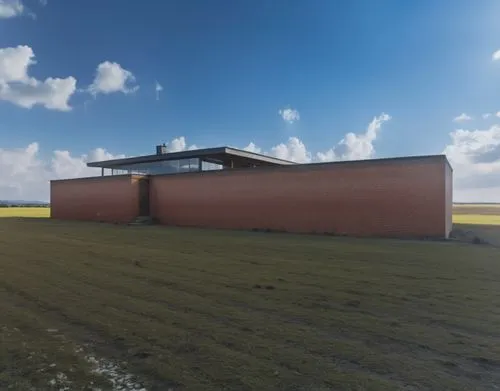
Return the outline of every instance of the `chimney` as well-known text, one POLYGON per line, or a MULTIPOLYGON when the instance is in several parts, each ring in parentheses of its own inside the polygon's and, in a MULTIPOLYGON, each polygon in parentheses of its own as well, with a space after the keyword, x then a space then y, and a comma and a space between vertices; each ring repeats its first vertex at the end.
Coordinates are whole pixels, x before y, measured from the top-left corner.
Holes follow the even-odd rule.
POLYGON ((167 153, 167 148, 165 143, 161 144, 163 145, 157 145, 156 148, 156 154, 158 155, 162 155, 167 153))

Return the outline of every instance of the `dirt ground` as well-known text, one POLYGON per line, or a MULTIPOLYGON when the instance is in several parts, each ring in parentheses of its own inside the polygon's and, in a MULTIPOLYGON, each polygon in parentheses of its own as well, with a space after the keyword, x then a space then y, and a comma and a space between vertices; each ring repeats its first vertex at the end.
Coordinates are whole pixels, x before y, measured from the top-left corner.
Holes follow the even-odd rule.
POLYGON ((184 390, 492 390, 500 386, 500 250, 490 246, 444 243, 340 238, 301 235, 254 233, 62 222, 45 219, 0 218, 0 389, 24 390, 184 390))

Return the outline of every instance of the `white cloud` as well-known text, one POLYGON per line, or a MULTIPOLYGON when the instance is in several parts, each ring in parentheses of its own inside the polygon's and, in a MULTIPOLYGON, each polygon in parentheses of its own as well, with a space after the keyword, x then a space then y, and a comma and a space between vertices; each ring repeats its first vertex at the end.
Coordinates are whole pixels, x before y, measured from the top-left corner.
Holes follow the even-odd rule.
POLYGON ((156 100, 158 101, 160 99, 160 95, 159 93, 164 90, 163 89, 163 88, 157 80, 155 83, 156 100))
POLYGON ((368 126, 365 132, 360 134, 350 133, 346 134, 334 147, 324 152, 319 152, 313 157, 311 153, 307 149, 304 143, 298 137, 290 137, 286 144, 282 143, 271 148, 271 152, 262 152, 262 149, 253 143, 248 144, 244 149, 251 152, 262 153, 286 160, 293 161, 299 163, 308 163, 316 161, 323 162, 339 160, 356 160, 373 158, 375 153, 374 144, 384 123, 391 120, 391 116, 383 112, 381 115, 374 117, 368 126))
POLYGON ((34 60, 35 55, 30 46, 20 45, 16 47, 9 47, 0 49, 0 81, 5 83, 14 82, 25 82, 29 80, 28 73, 28 67, 36 63, 34 60))
POLYGON ((487 119, 491 117, 493 115, 490 113, 484 113, 482 116, 483 119, 487 119))
POLYGON ((500 111, 496 113, 495 116, 500 118, 500 111))
MULTIPOLYGON (((25 5, 24 0, 0 0, 0 19, 6 19, 18 17, 23 16, 27 16, 33 18, 31 19, 36 19, 36 14, 33 12, 25 5)), ((42 6, 47 5, 47 0, 39 0, 38 3, 42 6)))
POLYGON ((281 159, 292 161, 299 163, 307 163, 311 162, 311 154, 307 150, 306 146, 301 140, 296 137, 290 137, 286 144, 282 143, 276 146, 271 149, 271 155, 281 159))
POLYGON ((252 142, 250 142, 247 146, 243 148, 243 150, 254 153, 261 153, 261 147, 260 149, 257 145, 252 142))
POLYGON ((500 50, 495 51, 492 55, 492 59, 493 61, 497 61, 500 60, 500 50))
POLYGON ((473 119, 473 118, 465 113, 463 113, 453 119, 454 122, 460 122, 469 121, 473 119))
POLYGON ((296 110, 291 108, 287 108, 285 109, 279 110, 279 114, 285 122, 292 124, 293 123, 300 120, 300 113, 296 110))
POLYGON ((368 126, 365 132, 360 134, 356 134, 351 132, 345 135, 343 139, 335 146, 325 152, 319 152, 316 156, 319 161, 350 160, 357 160, 373 158, 375 153, 374 145, 373 145, 383 124, 391 119, 391 116, 383 112, 380 116, 374 117, 368 126))
POLYGON ((25 9, 25 8, 21 0, 0 0, 0 19, 4 19, 16 17, 22 15, 25 9))
POLYGON ((100 93, 107 94, 120 92, 126 94, 134 93, 139 87, 138 85, 134 85, 136 80, 132 72, 121 67, 121 65, 115 62, 106 61, 99 64, 96 71, 95 79, 89 88, 89 92, 95 96, 100 93))
MULTIPOLYGON (((13 200, 36 200, 45 201, 49 200, 49 181, 53 179, 65 179, 81 177, 101 176, 101 168, 86 167, 87 162, 124 158, 123 154, 115 155, 103 148, 97 148, 84 155, 74 155, 68 150, 54 150, 49 159, 44 159, 40 154, 40 148, 36 141, 24 148, 4 149, 0 148, 0 200, 8 199, 13 200)), ((169 152, 176 152, 186 150, 197 149, 196 145, 188 145, 184 137, 179 137, 172 140, 168 145, 169 152)))
POLYGON ((67 111, 71 110, 68 101, 70 97, 76 89, 76 78, 69 77, 65 79, 49 78, 42 82, 32 79, 26 83, 0 84, 0 99, 13 103, 24 108, 31 108, 36 105, 41 105, 48 109, 67 111))
POLYGON ((191 150, 198 149, 197 145, 192 145, 188 146, 186 142, 185 137, 181 136, 172 140, 171 142, 167 144, 167 152, 178 152, 186 150, 191 150))
POLYGON ((478 203, 485 202, 500 203, 500 185, 495 187, 479 188, 455 188, 454 191, 453 198, 454 202, 459 202, 478 203))
POLYGON ((53 175, 51 179, 85 177, 101 175, 101 168, 86 167, 87 162, 91 162, 116 159, 125 158, 124 154, 114 155, 102 148, 96 148, 89 153, 79 156, 72 156, 68 150, 58 150, 54 151, 51 163, 50 172, 53 175))
POLYGON ((500 166, 500 125, 494 125, 488 129, 480 130, 475 130, 459 129, 450 133, 451 143, 445 147, 443 153, 446 154, 454 170, 454 189, 456 201, 485 201, 500 202, 500 166))
MULTIPOLYGON (((121 155, 114 155, 102 148, 98 148, 85 155, 74 155, 65 150, 55 150, 49 159, 44 159, 40 156, 38 143, 32 143, 25 148, 17 149, 0 149, 0 199, 49 200, 49 180, 100 175, 100 169, 86 167, 87 161, 97 161, 125 157, 121 155)), ((443 150, 454 168, 454 200, 471 202, 478 201, 500 202, 500 125, 495 125, 486 130, 456 130, 450 134, 452 142, 443 150)), ((363 134, 349 133, 333 148, 313 156, 302 141, 296 137, 290 137, 287 142, 275 146, 267 153, 253 143, 249 143, 244 149, 252 152, 263 153, 287 160, 303 163, 372 157, 374 153, 373 144, 384 122, 389 121, 391 117, 385 113, 373 119, 363 134)), ((188 145, 184 137, 176 137, 168 143, 168 151, 173 152, 196 149, 196 145, 188 145)))
POLYGON ((43 81, 41 81, 29 76, 29 66, 36 64, 34 52, 29 46, 21 45, 16 47, 11 47, 0 49, 0 100, 7 101, 24 108, 31 108, 36 105, 41 105, 48 109, 67 111, 71 110, 69 100, 76 90, 76 79, 71 76, 63 79, 50 77, 43 81))
POLYGON ((50 160, 45 160, 41 157, 38 143, 34 142, 25 148, 11 149, 0 149, 0 199, 15 199, 48 201, 49 197, 49 180, 55 179, 96 176, 100 175, 100 169, 86 167, 87 161, 104 160, 123 157, 123 155, 113 155, 100 147, 87 154, 76 156, 72 156, 69 151, 55 150, 50 160))

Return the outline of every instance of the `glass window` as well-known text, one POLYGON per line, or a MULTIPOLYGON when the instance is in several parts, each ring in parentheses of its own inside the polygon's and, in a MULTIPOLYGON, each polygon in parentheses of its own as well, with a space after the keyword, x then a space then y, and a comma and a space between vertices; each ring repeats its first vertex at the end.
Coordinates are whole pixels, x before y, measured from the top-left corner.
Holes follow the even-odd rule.
MULTIPOLYGON (((200 160, 199 158, 194 158, 192 159, 184 159, 169 161, 161 161, 133 164, 120 166, 120 168, 112 171, 112 175, 130 174, 149 175, 173 174, 187 172, 197 172, 200 168, 199 164, 200 160)), ((219 170, 223 169, 223 165, 210 162, 206 162, 202 160, 201 163, 201 170, 206 171, 219 170)), ((110 174, 111 174, 111 170, 107 170, 110 174)))
POLYGON ((203 161, 202 164, 202 171, 204 171, 219 170, 223 168, 224 167, 220 164, 219 164, 208 162, 203 161))
POLYGON ((115 169, 113 173, 117 176, 118 172, 123 173, 150 175, 171 174, 184 172, 199 171, 199 158, 194 158, 192 159, 187 159, 168 161, 162 161, 142 163, 121 166, 120 169, 115 169))

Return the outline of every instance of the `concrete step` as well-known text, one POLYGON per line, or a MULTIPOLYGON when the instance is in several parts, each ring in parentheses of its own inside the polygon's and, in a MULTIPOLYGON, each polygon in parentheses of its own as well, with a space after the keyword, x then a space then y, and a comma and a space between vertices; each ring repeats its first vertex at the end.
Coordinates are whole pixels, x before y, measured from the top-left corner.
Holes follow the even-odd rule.
POLYGON ((152 216, 139 216, 129 223, 129 225, 134 226, 138 226, 149 225, 153 224, 153 219, 150 217, 152 216))

